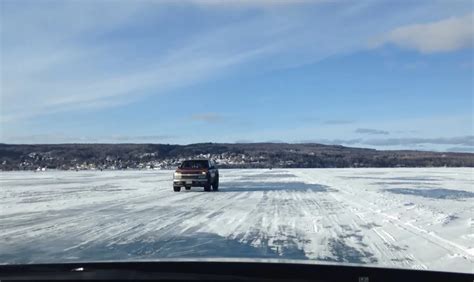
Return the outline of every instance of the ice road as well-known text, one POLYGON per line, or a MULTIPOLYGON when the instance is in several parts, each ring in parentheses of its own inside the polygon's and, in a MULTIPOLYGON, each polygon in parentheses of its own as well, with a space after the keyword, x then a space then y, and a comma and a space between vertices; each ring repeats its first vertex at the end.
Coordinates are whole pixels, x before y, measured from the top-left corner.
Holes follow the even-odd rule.
POLYGON ((322 262, 351 263, 404 268, 467 272, 472 273, 474 258, 474 236, 473 232, 474 192, 473 168, 399 168, 395 169, 325 169, 221 170, 221 183, 219 192, 203 192, 202 187, 177 193, 172 191, 172 171, 91 171, 69 172, 60 171, 32 172, 0 172, 0 263, 24 263, 123 260, 148 260, 168 258, 272 258, 314 260, 322 262))

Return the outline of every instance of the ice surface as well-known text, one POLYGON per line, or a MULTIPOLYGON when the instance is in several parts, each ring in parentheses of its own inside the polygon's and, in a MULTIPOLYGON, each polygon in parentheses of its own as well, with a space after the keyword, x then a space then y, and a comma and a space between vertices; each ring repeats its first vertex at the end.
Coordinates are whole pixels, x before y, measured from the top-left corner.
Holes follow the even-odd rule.
POLYGON ((207 193, 198 188, 178 193, 172 192, 172 171, 90 171, 0 172, 0 263, 24 263, 115 260, 148 260, 168 258, 213 258, 217 257, 238 258, 275 258, 313 260, 323 262, 352 263, 382 266, 450 271, 473 272, 474 253, 473 214, 473 170, 469 168, 454 168, 392 169, 323 169, 221 170, 221 191, 207 193))

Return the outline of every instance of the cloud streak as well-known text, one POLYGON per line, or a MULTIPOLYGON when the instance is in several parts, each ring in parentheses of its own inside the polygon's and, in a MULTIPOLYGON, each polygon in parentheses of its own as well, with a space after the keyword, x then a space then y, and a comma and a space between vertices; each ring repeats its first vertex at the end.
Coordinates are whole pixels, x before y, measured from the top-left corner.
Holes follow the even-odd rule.
POLYGON ((168 140, 172 140, 177 138, 177 136, 169 135, 144 135, 128 136, 124 135, 96 136, 74 136, 61 133, 53 133, 51 134, 39 134, 15 136, 10 136, 5 140, 1 141, 6 143, 25 144, 46 144, 69 143, 125 143, 129 142, 146 143, 161 143, 168 140))
POLYGON ((388 131, 375 129, 363 128, 359 128, 354 131, 354 132, 360 134, 378 135, 388 135, 389 133, 388 131))
POLYGON ((474 153, 474 147, 450 147, 446 149, 446 151, 451 152, 470 153, 474 153))
POLYGON ((408 145, 432 144, 443 145, 455 145, 470 146, 474 146, 474 136, 460 136, 458 137, 454 137, 442 138, 444 137, 436 138, 399 138, 377 139, 371 139, 361 141, 362 144, 378 146, 408 145))
MULTIPOLYGON (((124 53, 116 48, 132 48, 124 39, 113 45, 103 45, 95 41, 125 26, 130 26, 130 19, 152 8, 141 2, 128 11, 121 4, 119 9, 102 4, 96 9, 104 12, 101 18, 90 17, 96 13, 85 13, 84 18, 78 18, 68 2, 65 6, 55 5, 52 13, 38 7, 31 8, 31 13, 3 13, 2 48, 2 102, 2 122, 12 122, 41 115, 78 110, 94 109, 129 103, 149 94, 155 95, 221 75, 235 67, 251 61, 277 53, 286 43, 274 40, 292 28, 291 23, 279 22, 265 18, 254 18, 248 21, 226 24, 184 38, 178 48, 164 50, 145 60, 134 52, 124 53), (38 48, 25 50, 13 48, 27 43, 24 38, 29 38, 38 48), (117 68, 111 67, 110 62, 115 63, 116 57, 128 62, 117 68), (263 36, 259 29, 251 29, 252 25, 267 29, 263 36), (13 30, 19 24, 23 34, 16 34, 13 30), (48 21, 58 22, 48 30, 48 21), (29 21, 25 24, 24 17, 30 15, 29 21), (31 101, 26 105, 23 101, 31 101)), ((155 43, 153 38, 148 44, 155 43)))
POLYGON ((473 20, 474 14, 468 14, 461 17, 453 17, 430 23, 408 25, 399 27, 376 39, 371 42, 372 47, 379 47, 387 43, 391 43, 403 48, 412 49, 416 50, 422 53, 428 53, 447 52, 472 47, 474 40, 474 35, 473 20))
POLYGON ((340 145, 375 146, 375 147, 396 146, 410 146, 430 144, 433 145, 445 145, 452 146, 452 148, 463 148, 464 152, 468 148, 474 148, 474 136, 469 135, 467 136, 448 137, 430 138, 420 138, 416 137, 412 138, 388 138, 366 139, 362 138, 342 139, 317 139, 298 141, 305 143, 318 143, 340 145))
POLYGON ((264 72, 316 62, 332 55, 364 47, 360 39, 354 40, 351 36, 356 33, 365 38, 366 34, 360 32, 360 27, 354 30, 337 21, 350 15, 343 13, 333 16, 314 8, 327 1, 229 1, 196 0, 177 5, 175 1, 100 1, 93 5, 78 1, 49 1, 45 3, 27 2, 20 8, 7 2, 3 7, 2 20, 2 103, 1 121, 10 123, 61 112, 94 110, 130 103, 151 95, 158 95, 238 71, 264 72), (185 26, 188 31, 168 42, 161 38, 166 32, 150 29, 150 25, 157 27, 170 20, 166 12, 177 7, 186 9, 193 15, 198 11, 201 18, 219 18, 211 25, 185 26), (253 12, 223 21, 221 7, 231 7, 236 5, 253 12), (311 12, 302 9, 298 4, 311 5, 311 12), (193 9, 193 4, 206 6, 202 9, 193 9), (264 7, 278 7, 269 10, 264 7))
MULTIPOLYGON (((205 133, 203 138, 239 140, 243 137, 257 140, 317 137, 347 138, 346 142, 383 142, 367 138, 385 135, 383 131, 369 128, 382 128, 390 131, 391 136, 416 135, 409 132, 396 132, 394 128, 376 121, 377 117, 358 102, 344 99, 352 91, 342 91, 337 84, 351 85, 357 77, 346 77, 345 72, 329 67, 321 71, 321 79, 329 75, 319 91, 317 68, 326 64, 314 64, 330 57, 325 66, 348 67, 340 58, 346 60, 367 53, 367 40, 385 32, 375 45, 394 44, 428 53, 465 47, 468 16, 452 17, 460 14, 460 8, 444 9, 448 4, 413 5, 413 10, 400 4, 388 13, 386 3, 368 2, 362 3, 346 2, 272 0, 224 1, 205 0, 173 1, 99 1, 95 3, 80 1, 42 1, 21 0, 1 2, 1 64, 0 139, 5 140, 14 135, 41 140, 31 134, 54 132, 91 134, 90 138, 75 138, 79 142, 90 140, 153 140, 154 131, 175 134, 190 124, 197 136, 218 127, 230 134, 205 133), (300 115, 293 106, 306 100, 290 100, 290 92, 272 80, 287 72, 286 68, 297 68, 316 76, 313 84, 302 75, 291 79, 287 85, 301 79, 301 87, 294 87, 296 96, 308 94, 308 100, 317 101, 311 115, 319 114, 320 119, 302 119, 313 131, 299 130, 299 125, 285 118, 300 115), (187 101, 196 101, 196 95, 212 97, 213 108, 201 108, 202 112, 187 109, 180 112, 166 106, 187 101), (276 122, 266 121, 272 108, 257 110, 260 94, 267 95, 267 101, 276 101, 276 122), (140 132, 141 138, 113 135, 124 132, 140 132), (207 111, 225 108, 225 116, 207 111), (122 128, 114 128, 114 122, 125 119, 122 128), (367 136, 353 134, 356 128, 362 129, 367 136), (242 81, 255 82, 256 87, 245 85, 242 81), (425 23, 433 18, 445 19, 437 22, 425 23), (330 94, 341 99, 323 98, 330 94), (355 116, 366 123, 350 120, 355 116), (310 68, 298 68, 309 63, 310 68), (368 13, 372 16, 370 21, 366 21, 368 13), (255 136, 246 136, 253 131, 255 136)), ((454 122, 437 130, 432 126, 415 125, 410 119, 408 128, 424 128, 422 134, 433 137, 441 131, 448 136, 463 135, 466 130, 454 122)), ((354 92, 364 91, 361 98, 371 94, 371 90, 355 87, 354 92)), ((383 89, 386 82, 377 76, 377 89, 383 89)), ((400 80, 400 91, 412 87, 400 80)), ((49 137, 59 140, 73 140, 66 136, 49 137)), ((409 141, 389 140, 395 144, 409 141)))

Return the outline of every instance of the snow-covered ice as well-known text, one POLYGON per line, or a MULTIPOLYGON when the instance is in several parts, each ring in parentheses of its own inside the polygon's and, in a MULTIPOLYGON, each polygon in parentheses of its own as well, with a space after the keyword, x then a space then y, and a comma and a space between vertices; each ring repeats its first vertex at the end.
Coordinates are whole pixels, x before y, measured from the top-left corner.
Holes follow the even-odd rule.
POLYGON ((198 188, 178 193, 172 192, 172 171, 88 171, 4 172, 0 173, 0 263, 24 263, 115 260, 148 260, 168 258, 269 258, 313 260, 322 262, 351 263, 404 268, 467 272, 473 273, 474 251, 473 217, 474 207, 473 169, 467 168, 394 168, 388 169, 327 169, 221 170, 221 191, 207 193, 198 188))

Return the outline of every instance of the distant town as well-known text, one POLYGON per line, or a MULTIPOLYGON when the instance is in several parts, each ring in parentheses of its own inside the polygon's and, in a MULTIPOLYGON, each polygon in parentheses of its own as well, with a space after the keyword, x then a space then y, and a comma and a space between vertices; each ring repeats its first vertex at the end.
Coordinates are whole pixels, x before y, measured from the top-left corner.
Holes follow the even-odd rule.
POLYGON ((221 168, 334 168, 357 167, 474 167, 474 153, 451 153, 416 151, 382 151, 371 149, 355 148, 333 145, 326 145, 310 143, 306 144, 270 143, 238 143, 234 144, 212 143, 200 143, 188 145, 148 144, 86 144, 22 145, 0 144, 0 170, 4 171, 23 170, 36 170, 41 171, 53 169, 60 170, 112 170, 135 169, 169 169, 177 167, 182 160, 189 159, 209 158, 215 160, 221 168))

